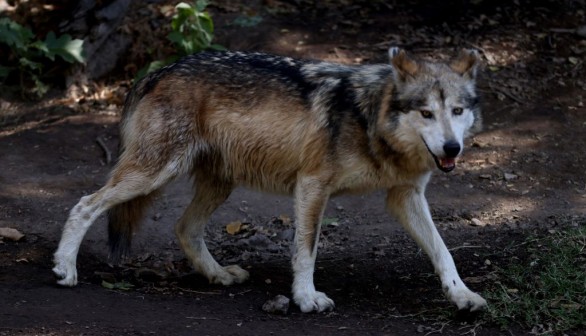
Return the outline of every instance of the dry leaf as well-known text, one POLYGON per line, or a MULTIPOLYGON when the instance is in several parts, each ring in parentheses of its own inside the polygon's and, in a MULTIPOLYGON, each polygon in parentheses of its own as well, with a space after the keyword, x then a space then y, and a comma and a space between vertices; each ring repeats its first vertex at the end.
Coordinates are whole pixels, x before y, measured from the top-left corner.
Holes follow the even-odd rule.
POLYGON ((231 235, 234 235, 238 233, 242 230, 242 226, 243 226, 242 222, 238 221, 234 221, 226 225, 226 232, 231 235))
POLYGON ((278 219, 285 225, 290 225, 291 223, 291 219, 286 215, 283 214, 278 217, 278 219))
POLYGON ((24 237, 24 234, 23 234, 17 230, 12 228, 0 228, 0 237, 3 237, 14 241, 18 241, 24 237))

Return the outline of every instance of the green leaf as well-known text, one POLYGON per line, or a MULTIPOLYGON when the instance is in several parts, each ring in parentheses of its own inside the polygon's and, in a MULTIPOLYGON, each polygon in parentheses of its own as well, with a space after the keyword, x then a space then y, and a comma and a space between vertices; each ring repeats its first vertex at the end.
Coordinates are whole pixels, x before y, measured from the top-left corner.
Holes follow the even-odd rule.
POLYGON ((199 17, 201 26, 208 34, 212 35, 214 31, 213 21, 212 20, 208 13, 202 13, 199 17))
POLYGON ((327 217, 322 219, 322 226, 326 226, 333 225, 333 224, 338 222, 338 218, 327 218, 327 217))
MULTIPOLYGON (((45 56, 50 53, 50 52, 47 46, 43 41, 39 40, 38 40, 31 44, 30 43, 30 47, 38 50, 45 56)), ((55 60, 53 58, 49 57, 51 60, 55 60)))
POLYGON ((154 61, 150 63, 145 67, 144 67, 138 71, 136 75, 135 80, 139 80, 145 76, 149 73, 154 71, 162 67, 167 64, 165 61, 159 60, 158 61, 154 61))
POLYGON ((138 71, 134 80, 136 81, 139 80, 145 76, 149 73, 154 71, 168 64, 172 63, 178 59, 178 57, 174 56, 170 56, 172 57, 167 58, 164 60, 159 60, 151 62, 150 64, 143 68, 138 71))
POLYGON ((115 285, 111 283, 104 280, 102 280, 102 284, 101 282, 102 287, 109 289, 114 289, 115 285))
POLYGON ((173 17, 171 25, 173 30, 176 31, 183 31, 185 23, 186 23, 191 15, 189 11, 190 10, 178 10, 177 13, 173 17))
POLYGON ((42 63, 32 61, 24 57, 20 57, 22 58, 19 58, 19 64, 23 67, 30 68, 28 69, 35 70, 41 70, 43 66, 42 63))
POLYGON ((29 43, 33 39, 34 35, 30 29, 26 28, 11 20, 7 18, 0 18, 0 42, 7 44, 9 46, 19 50, 24 51, 29 43))
POLYGON ((180 32, 176 31, 173 31, 167 35, 167 39, 176 44, 179 45, 182 43, 185 38, 180 32))
POLYGON ((190 11, 188 10, 194 11, 194 6, 193 8, 190 4, 183 2, 181 2, 175 6, 176 10, 185 10, 190 11))
POLYGON ((227 49, 223 46, 218 44, 211 44, 209 47, 209 49, 219 51, 224 51, 227 49))
POLYGON ((195 7, 197 11, 201 12, 205 10, 205 9, 208 5, 208 2, 205 0, 197 0, 195 3, 195 7))
POLYGON ((48 92, 49 88, 49 86, 42 82, 36 75, 31 76, 35 84, 34 89, 33 87, 32 92, 36 94, 39 98, 43 96, 48 92))
POLYGON ((69 34, 64 34, 57 38, 53 32, 49 32, 44 42, 47 50, 44 55, 53 60, 56 54, 69 63, 73 63, 76 61, 80 63, 85 63, 85 56, 83 48, 83 40, 77 39, 72 39, 69 34))

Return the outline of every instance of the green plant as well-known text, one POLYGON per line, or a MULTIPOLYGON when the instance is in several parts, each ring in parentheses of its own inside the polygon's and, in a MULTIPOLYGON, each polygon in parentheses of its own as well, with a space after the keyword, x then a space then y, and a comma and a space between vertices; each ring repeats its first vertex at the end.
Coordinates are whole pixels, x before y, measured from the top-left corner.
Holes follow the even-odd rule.
POLYGON ((175 61, 180 57, 207 50, 220 50, 224 49, 222 46, 212 43, 214 30, 214 26, 211 16, 205 10, 209 3, 204 0, 198 0, 190 4, 183 2, 179 3, 175 8, 176 12, 171 21, 171 27, 172 31, 167 35, 167 39, 172 42, 175 47, 177 54, 163 60, 153 61, 146 67, 140 70, 137 75, 137 80, 148 73, 175 61))
POLYGON ((22 26, 8 18, 0 18, 0 42, 6 45, 10 48, 11 54, 7 65, 0 65, 0 79, 5 79, 14 71, 19 71, 22 87, 24 83, 24 77, 27 76, 31 78, 34 84, 33 92, 40 96, 44 95, 49 87, 41 81, 41 79, 47 60, 54 61, 57 56, 69 63, 77 62, 81 63, 85 63, 85 57, 83 51, 83 40, 73 39, 70 35, 66 34, 57 37, 53 32, 49 32, 44 41, 39 39, 35 40, 35 36, 31 30, 22 26))
POLYGON ((527 263, 514 263, 503 269, 499 270, 497 275, 499 280, 486 294, 487 298, 490 303, 487 319, 504 327, 514 323, 531 328, 538 327, 546 332, 561 332, 586 326, 586 225, 579 228, 553 234, 550 238, 534 239, 525 242, 524 246, 531 254, 527 263))

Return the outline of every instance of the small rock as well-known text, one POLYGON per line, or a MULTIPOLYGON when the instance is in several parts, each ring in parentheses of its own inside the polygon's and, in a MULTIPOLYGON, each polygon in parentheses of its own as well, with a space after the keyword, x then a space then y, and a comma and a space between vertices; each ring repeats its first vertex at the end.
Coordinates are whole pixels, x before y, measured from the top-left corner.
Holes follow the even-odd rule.
POLYGON ((486 223, 482 222, 480 219, 476 218, 472 218, 471 221, 471 225, 474 226, 482 227, 486 226, 486 223))
POLYGON ((290 303, 290 299, 282 295, 278 295, 273 298, 267 301, 263 304, 262 309, 264 311, 271 314, 275 314, 286 315, 288 311, 290 303))
POLYGON ((19 231, 13 228, 0 228, 0 237, 6 238, 14 241, 18 241, 24 237, 24 234, 23 234, 19 231))
POLYGON ((514 180, 518 178, 518 175, 510 173, 504 173, 504 179, 507 181, 514 180))

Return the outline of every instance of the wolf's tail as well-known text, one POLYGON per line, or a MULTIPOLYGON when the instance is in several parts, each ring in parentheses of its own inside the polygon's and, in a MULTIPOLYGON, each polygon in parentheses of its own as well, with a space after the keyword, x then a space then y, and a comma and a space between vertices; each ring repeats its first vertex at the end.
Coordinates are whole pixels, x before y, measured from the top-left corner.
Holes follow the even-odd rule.
POLYGON ((137 231, 142 221, 145 212, 151 204, 157 193, 158 192, 154 192, 147 195, 140 196, 124 203, 119 204, 111 208, 108 212, 108 233, 110 252, 110 260, 115 264, 119 263, 122 258, 127 255, 130 250, 133 233, 137 231))

